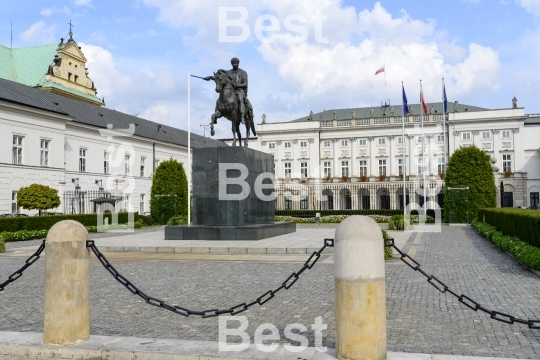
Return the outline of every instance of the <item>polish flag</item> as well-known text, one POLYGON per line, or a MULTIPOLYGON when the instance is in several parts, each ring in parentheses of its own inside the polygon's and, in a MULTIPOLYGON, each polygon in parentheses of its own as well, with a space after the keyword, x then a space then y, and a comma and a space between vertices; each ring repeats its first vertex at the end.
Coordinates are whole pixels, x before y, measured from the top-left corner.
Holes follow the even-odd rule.
POLYGON ((424 112, 424 114, 428 114, 428 108, 425 102, 423 94, 422 85, 421 86, 420 101, 422 108, 424 112))
POLYGON ((376 71, 375 74, 376 75, 380 73, 385 72, 385 65, 384 65, 376 71))

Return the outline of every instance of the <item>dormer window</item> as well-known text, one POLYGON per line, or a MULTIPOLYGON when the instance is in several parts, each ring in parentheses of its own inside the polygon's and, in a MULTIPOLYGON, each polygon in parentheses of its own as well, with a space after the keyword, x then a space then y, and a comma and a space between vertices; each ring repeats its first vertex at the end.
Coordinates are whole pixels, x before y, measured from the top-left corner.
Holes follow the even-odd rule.
POLYGON ((74 82, 77 82, 78 78, 78 77, 76 74, 74 77, 74 82))
POLYGON ((68 81, 71 81, 72 73, 68 73, 68 81))

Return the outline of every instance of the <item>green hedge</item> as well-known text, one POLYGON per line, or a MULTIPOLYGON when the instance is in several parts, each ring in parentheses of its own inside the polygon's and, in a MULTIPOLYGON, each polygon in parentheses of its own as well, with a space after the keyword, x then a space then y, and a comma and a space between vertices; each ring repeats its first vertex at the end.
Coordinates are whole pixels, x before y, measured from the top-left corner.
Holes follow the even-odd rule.
POLYGON ((0 253, 5 253, 6 251, 5 241, 1 235, 0 236, 0 253))
POLYGON ((153 226, 154 224, 153 220, 149 217, 141 215, 139 215, 137 221, 141 222, 145 226, 153 226))
MULTIPOLYGON (((40 230, 49 229, 58 222, 64 220, 74 220, 79 222, 85 226, 97 226, 97 214, 73 214, 71 215, 37 216, 0 218, 0 232, 16 232, 22 230, 40 230)), ((118 224, 124 224, 128 223, 129 213, 125 212, 123 213, 118 213, 118 224)), ((112 213, 107 213, 103 216, 109 218, 109 225, 112 221, 112 213)), ((138 214, 136 211, 133 218, 136 220, 138 219, 138 214)))
POLYGON ((535 247, 515 236, 504 235, 493 226, 489 224, 478 221, 473 221, 471 224, 478 232, 493 242, 500 249, 509 253, 521 263, 525 266, 531 269, 540 271, 540 248, 535 247))
POLYGON ((403 210, 390 210, 375 209, 371 210, 275 210, 275 216, 287 216, 307 218, 315 217, 317 212, 322 216, 341 215, 382 215, 389 216, 403 214, 403 210))
POLYGON ((522 240, 536 247, 540 248, 540 210, 509 208, 490 208, 488 209, 480 209, 479 212, 478 220, 492 225, 505 234, 511 236, 517 236, 522 240))
POLYGON ((385 230, 380 230, 382 231, 383 239, 385 240, 383 244, 384 248, 384 256, 385 260, 392 260, 394 259, 393 250, 391 247, 388 247, 384 246, 386 242, 386 239, 390 238, 390 237, 385 230))

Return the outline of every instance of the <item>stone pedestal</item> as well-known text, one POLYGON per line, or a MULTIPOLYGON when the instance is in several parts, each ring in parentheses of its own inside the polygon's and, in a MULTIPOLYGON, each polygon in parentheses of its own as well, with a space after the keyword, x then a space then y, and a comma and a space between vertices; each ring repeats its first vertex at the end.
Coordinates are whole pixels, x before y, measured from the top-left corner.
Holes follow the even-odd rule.
POLYGON ((297 231, 294 223, 274 223, 275 207, 275 199, 270 200, 266 198, 273 193, 273 172, 274 160, 273 156, 262 152, 240 146, 193 149, 192 181, 193 187, 193 226, 170 226, 165 228, 165 239, 170 240, 257 240, 297 231), (269 188, 261 188, 260 183, 269 188))

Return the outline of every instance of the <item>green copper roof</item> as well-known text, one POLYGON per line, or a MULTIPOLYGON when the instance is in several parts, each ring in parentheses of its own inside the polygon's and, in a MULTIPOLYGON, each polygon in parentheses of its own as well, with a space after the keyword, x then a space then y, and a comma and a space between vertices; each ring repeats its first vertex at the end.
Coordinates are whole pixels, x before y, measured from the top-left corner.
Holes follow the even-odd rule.
POLYGON ((0 45, 0 77, 9 80, 17 82, 26 85, 34 87, 44 82, 48 69, 49 65, 53 64, 54 57, 57 53, 57 44, 47 45, 15 49, 11 49, 0 45))
POLYGON ((6 79, 12 81, 32 87, 53 88, 61 90, 77 96, 82 97, 97 102, 102 102, 97 96, 81 92, 53 82, 47 81, 46 76, 49 66, 53 64, 54 57, 57 53, 58 45, 54 44, 38 46, 24 48, 12 49, 0 45, 0 78, 6 79))

